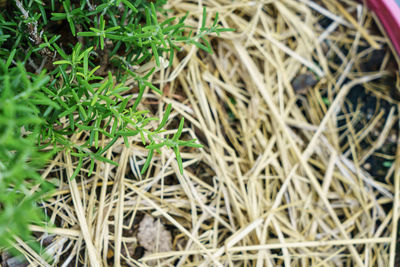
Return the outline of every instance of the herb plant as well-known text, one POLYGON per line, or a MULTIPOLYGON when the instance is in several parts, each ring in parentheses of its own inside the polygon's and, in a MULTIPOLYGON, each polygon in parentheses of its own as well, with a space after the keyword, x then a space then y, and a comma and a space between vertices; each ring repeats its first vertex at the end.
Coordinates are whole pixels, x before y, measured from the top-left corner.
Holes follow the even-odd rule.
POLYGON ((160 90, 149 81, 156 69, 171 65, 175 53, 182 45, 191 44, 208 52, 212 52, 211 44, 206 39, 207 35, 232 30, 219 27, 217 13, 211 26, 206 25, 206 8, 203 12, 202 24, 199 31, 185 24, 186 16, 180 18, 168 17, 168 11, 163 9, 164 0, 151 1, 143 0, 17 0, 13 1, 1 1, 0 24, 0 248, 12 244, 14 235, 26 240, 30 238, 29 224, 43 222, 43 217, 36 203, 46 195, 50 187, 41 177, 39 171, 51 155, 65 149, 79 161, 78 166, 70 180, 76 177, 85 159, 91 159, 89 176, 94 168, 96 160, 116 164, 103 155, 120 137, 129 145, 127 137, 139 135, 150 152, 141 172, 146 171, 155 152, 165 145, 174 151, 181 173, 183 169, 179 150, 181 146, 202 147, 194 140, 180 140, 184 123, 183 118, 172 138, 165 138, 161 135, 172 108, 169 104, 156 130, 149 127, 149 122, 157 119, 150 116, 146 110, 139 110, 138 106, 146 87, 161 95, 160 90), (137 98, 132 98, 131 89, 124 85, 131 76, 136 82, 137 98), (154 62, 154 67, 144 73, 135 71, 142 66, 154 62), (87 138, 74 142, 70 137, 83 132, 87 138), (107 137, 108 143, 101 147, 100 137, 107 137))

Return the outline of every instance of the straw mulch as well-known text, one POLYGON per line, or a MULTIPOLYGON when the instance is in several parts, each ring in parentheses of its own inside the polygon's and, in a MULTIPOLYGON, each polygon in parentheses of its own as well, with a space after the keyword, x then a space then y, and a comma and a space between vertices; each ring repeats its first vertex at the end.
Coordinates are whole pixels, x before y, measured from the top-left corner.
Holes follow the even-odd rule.
MULTIPOLYGON (((202 6, 207 6, 209 17, 217 11, 224 27, 236 28, 236 32, 211 38, 214 52, 211 56, 189 45, 176 55, 173 67, 159 71, 152 79, 164 92, 162 98, 148 91, 142 106, 161 118, 167 103, 172 103, 173 110, 168 128, 175 129, 181 117, 185 118, 184 138, 197 138, 205 147, 201 149, 183 149, 184 173, 180 174, 172 151, 164 150, 162 155, 156 155, 146 175, 142 177, 138 171, 146 159, 147 151, 141 144, 140 137, 132 139, 129 149, 121 142, 114 145, 107 157, 119 163, 119 167, 103 164, 97 164, 95 175, 88 177, 85 168, 73 182, 68 179, 78 162, 67 153, 59 154, 42 174, 46 178, 60 181, 56 192, 42 204, 55 228, 32 227, 49 254, 56 260, 53 266, 232 266, 394 266, 399 212, 400 162, 395 162, 398 142, 398 103, 390 93, 399 89, 399 77, 392 77, 394 60, 387 46, 387 40, 376 29, 372 15, 356 1, 320 0, 244 1, 212 0, 200 1, 171 0, 168 5, 179 17, 189 11, 189 21, 194 27, 201 23, 202 6), (348 97, 356 92, 374 100, 375 104, 365 113, 366 101, 353 101, 348 97), (382 55, 375 70, 365 69, 371 64, 370 59, 378 49, 382 55), (382 175, 371 162, 372 157, 383 159, 386 165, 382 175), (392 81, 394 85, 397 78, 397 89, 384 81, 392 81)), ((21 241, 19 248, 34 266, 50 266, 37 254, 21 241)))

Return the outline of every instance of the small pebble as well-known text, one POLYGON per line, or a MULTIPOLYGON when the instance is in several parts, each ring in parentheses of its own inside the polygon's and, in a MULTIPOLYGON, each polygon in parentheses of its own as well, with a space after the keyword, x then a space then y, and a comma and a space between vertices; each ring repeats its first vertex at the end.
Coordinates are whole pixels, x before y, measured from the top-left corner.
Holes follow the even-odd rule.
POLYGON ((371 170, 371 164, 369 163, 365 163, 364 165, 364 169, 368 171, 371 170))
POLYGON ((296 93, 301 94, 306 94, 308 89, 316 85, 317 81, 318 82, 315 76, 315 75, 310 72, 306 72, 306 73, 301 74, 294 78, 292 82, 292 86, 296 93))

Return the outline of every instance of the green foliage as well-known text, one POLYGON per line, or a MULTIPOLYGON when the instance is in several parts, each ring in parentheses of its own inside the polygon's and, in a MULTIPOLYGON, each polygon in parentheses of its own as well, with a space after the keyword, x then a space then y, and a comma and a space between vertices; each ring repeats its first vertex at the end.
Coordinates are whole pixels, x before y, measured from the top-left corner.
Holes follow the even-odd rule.
POLYGON ((50 106, 56 108, 57 104, 52 102, 40 91, 50 78, 43 73, 31 78, 25 70, 21 63, 13 67, 9 67, 12 57, 6 62, 0 60, 0 209, 0 247, 8 246, 13 239, 13 234, 17 234, 25 240, 31 237, 26 225, 33 222, 39 223, 43 219, 42 214, 35 204, 50 188, 41 178, 37 171, 47 159, 48 155, 37 150, 36 141, 40 128, 44 122, 40 117, 40 112, 37 105, 50 106), (36 190, 32 191, 32 187, 40 185, 36 190))
POLYGON ((142 169, 142 173, 148 169, 154 152, 161 153, 160 149, 164 146, 174 151, 181 172, 183 172, 183 163, 179 151, 180 147, 202 147, 194 140, 183 140, 181 135, 185 123, 182 119, 176 132, 171 138, 162 135, 171 110, 171 105, 167 106, 164 116, 156 129, 151 129, 149 122, 157 119, 150 116, 148 111, 137 108, 147 87, 157 94, 162 92, 149 81, 156 68, 141 74, 134 71, 152 60, 158 68, 165 67, 162 59, 168 58, 171 66, 175 51, 180 50, 181 45, 190 44, 211 53, 213 49, 205 36, 231 30, 219 27, 217 14, 211 26, 206 26, 207 10, 203 10, 202 24, 198 32, 185 24, 186 16, 180 18, 170 17, 163 20, 168 11, 161 9, 166 0, 149 1, 145 0, 36 0, 6 1, 6 8, 0 12, 0 224, 0 247, 8 245, 14 234, 29 239, 28 223, 38 223, 43 219, 35 204, 50 188, 42 179, 37 171, 44 165, 49 154, 42 153, 43 149, 48 148, 54 153, 61 150, 68 150, 79 162, 78 167, 70 179, 74 179, 85 159, 90 158, 90 175, 94 168, 96 160, 117 164, 104 157, 104 153, 121 137, 128 146, 128 136, 140 135, 143 143, 149 150, 148 157, 142 169), (130 76, 135 80, 137 97, 133 98, 125 82, 130 76), (75 142, 71 141, 71 136, 85 132, 86 139, 75 142), (109 142, 102 147, 100 141, 104 136, 109 142), (39 185, 38 189, 31 191, 35 185, 39 185))

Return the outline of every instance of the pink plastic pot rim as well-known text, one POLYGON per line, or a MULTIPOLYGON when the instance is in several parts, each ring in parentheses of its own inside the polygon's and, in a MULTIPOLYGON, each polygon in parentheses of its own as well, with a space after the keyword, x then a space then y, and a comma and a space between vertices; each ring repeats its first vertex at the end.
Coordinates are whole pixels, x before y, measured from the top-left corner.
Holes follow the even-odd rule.
POLYGON ((378 17, 381 22, 393 44, 393 45, 396 50, 398 55, 400 56, 400 0, 367 0, 367 4, 378 17))

